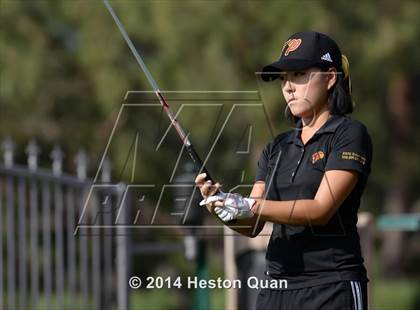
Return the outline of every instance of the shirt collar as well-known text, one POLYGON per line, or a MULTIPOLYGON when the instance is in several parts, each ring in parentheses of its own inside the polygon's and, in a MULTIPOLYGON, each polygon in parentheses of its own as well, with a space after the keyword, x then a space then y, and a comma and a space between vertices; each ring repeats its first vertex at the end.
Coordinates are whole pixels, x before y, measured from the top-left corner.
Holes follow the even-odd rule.
POLYGON ((340 115, 331 115, 324 125, 314 134, 316 135, 324 133, 334 133, 339 125, 346 119, 346 116, 340 115))
MULTIPOLYGON (((324 124, 314 135, 314 136, 319 135, 325 133, 334 133, 339 125, 346 119, 346 116, 340 115, 331 115, 327 121, 324 124)), ((300 118, 296 124, 296 126, 289 136, 287 143, 291 143, 293 142, 298 145, 303 145, 301 140, 300 138, 302 126, 302 122, 300 118)))

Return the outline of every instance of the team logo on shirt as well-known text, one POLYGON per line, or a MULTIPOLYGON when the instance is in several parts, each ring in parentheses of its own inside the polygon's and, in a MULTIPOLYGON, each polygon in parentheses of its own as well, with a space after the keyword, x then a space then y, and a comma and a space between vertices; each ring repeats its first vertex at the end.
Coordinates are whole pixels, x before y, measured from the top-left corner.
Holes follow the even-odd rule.
POLYGON ((312 164, 313 164, 319 160, 324 158, 325 157, 325 153, 322 151, 316 151, 318 152, 313 153, 311 157, 312 159, 312 164))
POLYGON ((302 39, 289 39, 288 42, 287 40, 283 46, 282 51, 284 51, 284 56, 288 56, 290 52, 292 52, 296 50, 301 44, 302 43, 302 39), (287 48, 285 47, 287 46, 287 48), (286 48, 286 51, 285 49, 286 48))

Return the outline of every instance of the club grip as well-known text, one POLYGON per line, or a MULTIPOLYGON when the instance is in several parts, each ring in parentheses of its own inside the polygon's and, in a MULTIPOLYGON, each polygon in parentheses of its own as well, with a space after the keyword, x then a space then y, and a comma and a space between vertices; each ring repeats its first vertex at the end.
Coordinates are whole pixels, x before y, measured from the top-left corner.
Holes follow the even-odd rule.
POLYGON ((203 166, 203 163, 201 159, 197 153, 192 145, 188 145, 190 146, 186 146, 187 151, 190 156, 192 159, 197 170, 197 171, 206 173, 206 175, 205 180, 214 182, 205 166, 203 166))

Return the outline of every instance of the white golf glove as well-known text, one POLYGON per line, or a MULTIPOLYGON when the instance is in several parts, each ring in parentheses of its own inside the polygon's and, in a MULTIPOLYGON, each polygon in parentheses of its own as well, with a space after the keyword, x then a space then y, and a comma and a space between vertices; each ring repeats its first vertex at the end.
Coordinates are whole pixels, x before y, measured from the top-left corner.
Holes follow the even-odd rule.
POLYGON ((255 202, 255 200, 250 198, 244 198, 242 195, 234 193, 226 193, 219 191, 217 195, 207 197, 200 202, 200 206, 206 205, 218 201, 224 201, 224 207, 215 207, 215 212, 222 221, 227 222, 237 219, 250 218, 254 216, 254 215, 251 209, 255 202))

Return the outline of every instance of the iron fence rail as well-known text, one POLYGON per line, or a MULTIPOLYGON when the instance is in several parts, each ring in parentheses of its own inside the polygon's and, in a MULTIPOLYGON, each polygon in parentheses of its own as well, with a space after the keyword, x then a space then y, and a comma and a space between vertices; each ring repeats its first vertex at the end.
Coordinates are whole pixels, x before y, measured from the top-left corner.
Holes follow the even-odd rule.
MULTIPOLYGON (((87 175, 83 171, 78 175, 61 173, 61 166, 55 161, 55 171, 37 167, 37 161, 28 157, 28 166, 15 164, 6 158, 4 164, 0 164, 0 225, 1 229, 0 244, 0 309, 86 309, 109 309, 113 308, 128 309, 127 278, 127 241, 124 235, 119 235, 113 230, 102 230, 91 235, 87 229, 83 234, 75 235, 75 229, 78 218, 84 206, 92 181, 79 176, 87 175)), ((111 212, 101 212, 102 196, 114 197, 112 201, 119 202, 122 192, 111 187, 104 187, 94 193, 89 200, 89 207, 86 216, 100 225, 111 225, 114 207, 110 208, 111 212)))

